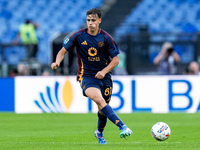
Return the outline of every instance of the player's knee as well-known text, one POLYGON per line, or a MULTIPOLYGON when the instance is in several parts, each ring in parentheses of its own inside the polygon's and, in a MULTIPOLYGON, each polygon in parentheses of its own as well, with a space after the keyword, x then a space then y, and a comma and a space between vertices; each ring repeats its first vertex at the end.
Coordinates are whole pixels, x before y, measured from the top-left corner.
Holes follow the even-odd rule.
POLYGON ((94 101, 98 104, 99 104, 103 103, 104 99, 101 97, 95 97, 94 95, 93 100, 94 101))
POLYGON ((105 107, 106 103, 104 99, 101 97, 94 97, 92 100, 97 104, 100 109, 103 109, 101 108, 105 107))

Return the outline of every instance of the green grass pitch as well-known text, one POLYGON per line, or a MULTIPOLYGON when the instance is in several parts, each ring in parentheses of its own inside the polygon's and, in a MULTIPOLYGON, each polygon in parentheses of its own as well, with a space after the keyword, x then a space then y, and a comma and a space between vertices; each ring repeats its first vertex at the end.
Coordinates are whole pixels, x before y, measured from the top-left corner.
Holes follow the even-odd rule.
POLYGON ((144 113, 118 114, 118 115, 128 127, 132 129, 133 135, 124 140, 119 137, 120 130, 113 124, 109 120, 104 132, 104 136, 107 142, 107 145, 99 145, 96 138, 94 137, 94 133, 97 123, 97 114, 48 114, 24 114, 4 113, 0 113, 0 150, 127 150, 131 149, 138 150, 200 150, 200 113, 189 114, 185 113, 176 113, 162 114, 144 113), (155 123, 161 121, 165 122, 171 127, 171 136, 165 141, 156 141, 151 135, 151 128, 155 123))

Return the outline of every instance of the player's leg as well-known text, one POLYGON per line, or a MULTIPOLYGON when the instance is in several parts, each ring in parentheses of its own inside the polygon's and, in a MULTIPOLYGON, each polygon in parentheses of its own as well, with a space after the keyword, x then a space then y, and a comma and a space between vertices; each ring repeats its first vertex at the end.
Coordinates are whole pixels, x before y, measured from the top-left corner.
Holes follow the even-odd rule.
POLYGON ((119 127, 120 127, 121 129, 124 124, 119 117, 118 117, 110 106, 109 104, 108 106, 105 100, 102 95, 102 92, 104 93, 108 91, 101 91, 99 88, 95 87, 89 87, 84 91, 87 96, 97 104, 99 111, 100 111, 111 121, 119 127))
POLYGON ((112 108, 108 105, 105 106, 105 107, 101 109, 101 111, 105 116, 109 118, 110 122, 111 121, 119 127, 119 130, 122 130, 121 134, 120 132, 120 137, 122 138, 126 138, 124 137, 129 136, 133 133, 121 120, 115 113, 112 108))
MULTIPOLYGON (((98 110, 99 108, 98 115, 97 130, 98 132, 103 133, 105 127, 107 122, 107 118, 101 111, 99 107, 98 110)), ((108 85, 105 86, 104 84, 101 84, 101 92, 103 97, 107 104, 109 104, 109 102, 111 98, 111 93, 109 93, 110 89, 112 89, 112 84, 110 81, 110 85, 108 82, 108 85), (108 92, 105 92, 106 91, 108 92)))
MULTIPOLYGON (((99 133, 103 138, 103 132, 107 122, 107 117, 103 114, 99 108, 98 107, 99 110, 97 114, 98 115, 97 130, 96 129, 95 134, 96 138, 99 133)), ((107 144, 104 138, 102 141, 101 139, 101 142, 98 142, 102 144, 107 144)))
POLYGON ((107 122, 107 118, 104 114, 103 116, 103 113, 99 110, 97 114, 98 116, 97 128, 95 132, 95 138, 96 136, 99 141, 99 144, 107 144, 103 135, 103 132, 107 122))
POLYGON ((119 136, 123 138, 126 136, 131 136, 129 135, 133 133, 132 132, 129 128, 128 129, 125 125, 121 120, 115 113, 111 107, 109 106, 111 105, 107 105, 103 97, 102 96, 101 92, 98 88, 90 87, 85 90, 85 94, 97 104, 99 109, 106 117, 116 125, 123 131, 122 135, 119 136))
POLYGON ((83 90, 83 95, 85 96, 89 95, 87 94, 86 93, 86 89, 91 88, 88 90, 92 92, 88 92, 91 96, 87 96, 91 98, 89 99, 95 99, 96 104, 97 103, 99 111, 98 112, 98 118, 97 129, 99 132, 103 132, 103 130, 105 126, 107 121, 107 117, 104 115, 103 114, 100 110, 100 109, 106 105, 106 103, 104 99, 102 97, 100 92, 99 91, 103 85, 100 80, 99 80, 95 78, 84 77, 83 79, 82 77, 82 82, 80 82, 80 84, 83 90), (96 91, 95 89, 99 90, 97 95, 94 91, 96 91), (96 94, 92 95, 89 93, 94 93, 96 94), (104 104, 103 105, 103 106, 100 105, 104 104))
MULTIPOLYGON (((105 100, 108 105, 111 99, 112 92, 113 86, 113 82, 111 78, 103 78, 105 79, 101 80, 103 84, 102 93, 103 97, 105 100)), ((124 126, 120 127, 120 130, 122 130, 121 134, 120 132, 120 137, 123 138, 127 137, 125 136, 129 136, 133 133, 132 132, 126 125, 122 125, 124 126)))
MULTIPOLYGON (((107 104, 109 104, 110 100, 111 100, 112 88, 112 80, 109 78, 105 78, 101 80, 100 88, 101 90, 102 95, 107 104)), ((99 109, 98 114, 98 118, 97 129, 99 132, 103 132, 107 122, 107 117, 102 113, 100 108, 97 109, 99 109)))
POLYGON ((97 128, 95 132, 95 136, 98 140, 100 145, 101 144, 107 144, 103 135, 103 131, 107 121, 107 117, 103 115, 101 115, 98 111, 98 121, 97 128))
POLYGON ((101 111, 98 111, 97 115, 98 115, 97 129, 99 132, 103 132, 107 122, 107 117, 104 115, 103 115, 101 111))
POLYGON ((98 88, 94 87, 90 87, 85 90, 85 94, 92 100, 95 102, 100 110, 106 106, 107 104, 101 94, 101 92, 98 88))
MULTIPOLYGON (((102 96, 101 97, 101 93, 99 89, 94 87, 90 87, 85 90, 85 94, 97 104, 100 109, 104 107, 106 106, 104 105, 107 105, 102 96)), ((98 119, 99 117, 98 123, 98 127, 94 134, 97 139, 98 139, 100 145, 101 144, 107 144, 103 135, 103 131, 102 133, 103 129, 101 129, 105 127, 104 124, 106 123, 107 117, 102 114, 98 113, 98 119)))

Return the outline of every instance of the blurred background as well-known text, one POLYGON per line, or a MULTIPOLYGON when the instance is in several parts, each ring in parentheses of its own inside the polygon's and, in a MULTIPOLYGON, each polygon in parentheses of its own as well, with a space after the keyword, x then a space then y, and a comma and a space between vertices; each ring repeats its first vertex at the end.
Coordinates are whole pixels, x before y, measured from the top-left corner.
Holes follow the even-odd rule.
POLYGON ((163 43, 168 42, 173 43, 173 50, 180 56, 180 60, 177 64, 177 70, 175 74, 180 75, 188 73, 188 65, 194 61, 198 64, 200 63, 200 0, 0 0, 0 61, 1 65, 0 70, 0 77, 13 77, 17 75, 76 75, 77 67, 75 50, 70 51, 65 58, 60 68, 54 72, 51 70, 50 65, 55 59, 57 53, 62 46, 62 42, 74 32, 82 28, 86 27, 86 10, 93 8, 99 8, 102 12, 102 22, 100 25, 101 28, 111 34, 118 45, 121 52, 120 56, 121 64, 114 70, 114 74, 121 75, 155 75, 159 74, 158 70, 158 66, 154 64, 154 59, 162 49, 163 43), (26 35, 19 37, 19 35, 23 33, 24 25, 27 21, 31 22, 34 28, 29 28, 30 35, 26 35), (35 32, 37 38, 35 43, 24 43, 26 36, 30 36, 35 32), (34 54, 29 54, 29 50, 35 46, 39 47, 34 54))

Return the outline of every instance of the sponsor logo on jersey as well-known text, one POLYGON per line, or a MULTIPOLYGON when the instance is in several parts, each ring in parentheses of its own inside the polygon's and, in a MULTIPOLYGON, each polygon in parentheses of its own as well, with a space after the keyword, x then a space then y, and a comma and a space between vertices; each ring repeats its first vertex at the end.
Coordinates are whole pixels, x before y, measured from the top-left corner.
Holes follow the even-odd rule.
POLYGON ((92 47, 88 49, 88 54, 91 56, 96 56, 97 54, 97 49, 93 47, 92 47))
POLYGON ((92 57, 88 57, 88 61, 100 61, 100 57, 95 57, 97 54, 97 49, 93 47, 90 47, 88 50, 88 54, 92 57))

